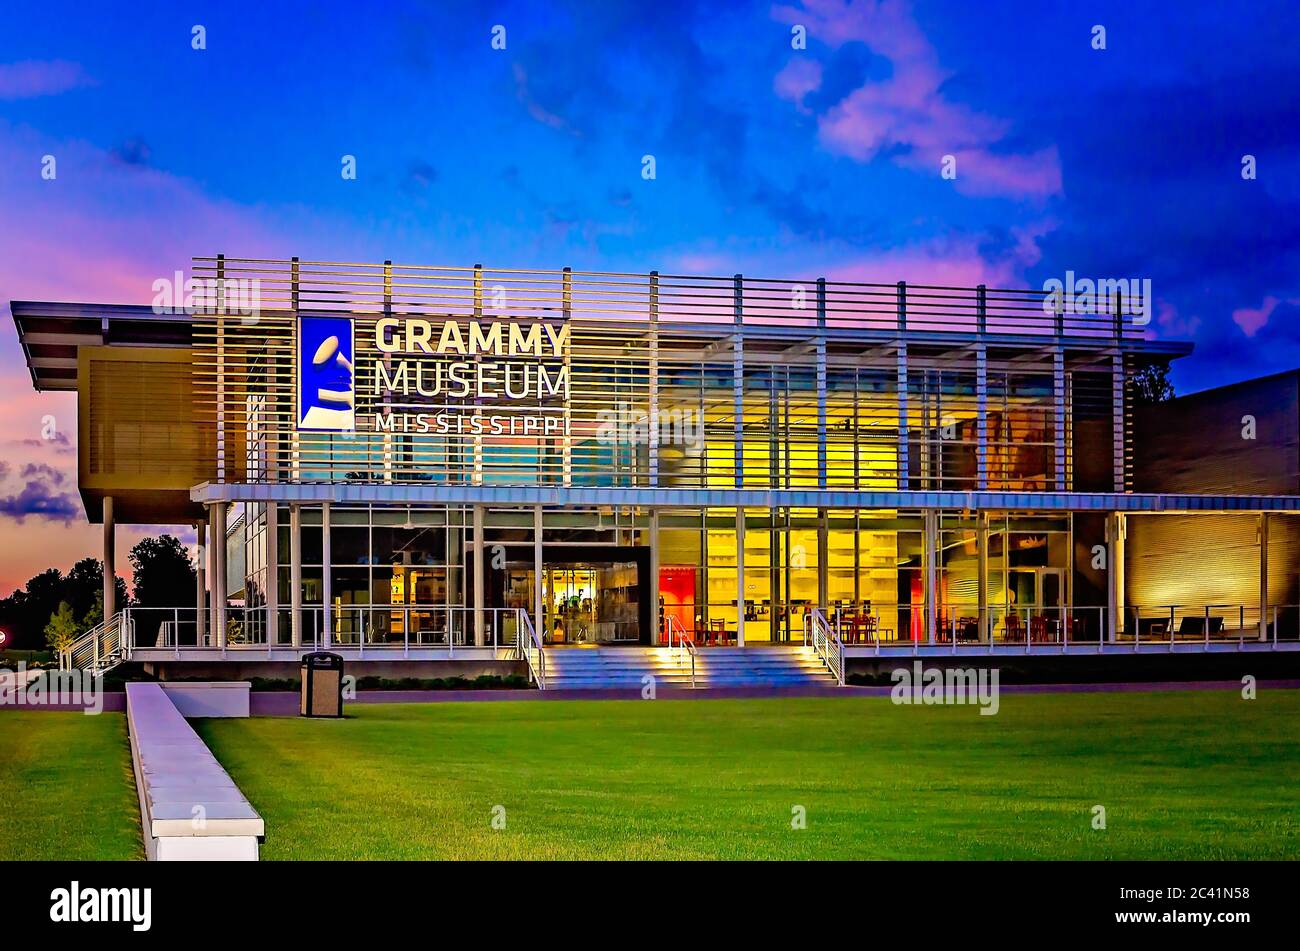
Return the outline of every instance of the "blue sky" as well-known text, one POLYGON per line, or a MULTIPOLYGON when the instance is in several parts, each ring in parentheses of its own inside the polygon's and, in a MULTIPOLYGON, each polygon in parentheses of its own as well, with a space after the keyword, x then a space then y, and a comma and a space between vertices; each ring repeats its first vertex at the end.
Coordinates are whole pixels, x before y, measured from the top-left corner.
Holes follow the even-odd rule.
MULTIPOLYGON (((1197 353, 1175 365, 1180 392, 1300 366, 1300 14, 1292 3, 817 2, 704 4, 258 3, 7 4, 0 16, 0 300, 29 298, 149 301, 151 281, 206 254, 631 270, 1036 286, 1071 269, 1080 276, 1150 278, 1157 303, 1154 334, 1196 341, 1197 353), (342 155, 357 156, 357 180, 340 177, 342 155), (956 180, 939 175, 942 155, 957 156, 956 180), (39 176, 45 154, 58 158, 56 181, 39 176), (1258 178, 1242 180, 1244 154, 1256 156, 1258 178), (191 49, 193 25, 206 27, 206 50, 191 49), (654 181, 641 178, 645 154, 657 161, 654 181), (495 25, 505 26, 506 49, 491 48, 495 25), (1105 27, 1106 49, 1093 49, 1093 26, 1105 27), (806 49, 792 49, 793 27, 805 28, 806 49)), ((51 407, 72 414, 66 398, 32 395, 8 318, 0 323, 0 384, 15 396, 0 416, 13 457, 0 499, 22 509, 24 464, 69 468, 68 456, 26 456, 16 448, 51 407)), ((76 481, 39 483, 55 503, 76 481)))

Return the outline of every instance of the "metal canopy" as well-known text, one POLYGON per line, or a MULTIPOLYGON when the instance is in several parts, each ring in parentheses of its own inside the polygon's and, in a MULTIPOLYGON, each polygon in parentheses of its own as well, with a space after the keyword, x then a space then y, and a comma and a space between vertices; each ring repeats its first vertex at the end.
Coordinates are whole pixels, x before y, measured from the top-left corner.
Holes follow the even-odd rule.
POLYGON ((1279 512, 1300 511, 1300 495, 1207 495, 1151 493, 859 491, 817 490, 603 488, 566 487, 433 485, 368 483, 203 483, 190 490, 191 501, 202 504, 217 502, 306 502, 310 503, 423 505, 466 504, 577 506, 819 508, 986 510, 1057 512, 1077 511, 1149 513, 1279 512))

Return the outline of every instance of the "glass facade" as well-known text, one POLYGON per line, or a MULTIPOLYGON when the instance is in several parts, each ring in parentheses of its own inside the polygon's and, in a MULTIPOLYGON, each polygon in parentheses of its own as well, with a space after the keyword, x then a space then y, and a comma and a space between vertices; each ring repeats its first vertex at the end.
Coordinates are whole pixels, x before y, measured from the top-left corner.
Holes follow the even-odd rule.
MULTIPOLYGON (((926 642, 927 545, 924 513, 887 510, 789 508, 745 509, 740 523, 734 508, 662 508, 653 519, 647 511, 572 508, 542 511, 542 537, 536 537, 533 508, 487 507, 483 513, 482 580, 488 644, 512 639, 519 609, 541 617, 544 641, 551 644, 657 644, 672 623, 702 646, 802 643, 811 610, 821 605, 850 641, 926 642)), ((331 643, 342 646, 474 644, 475 555, 473 507, 354 506, 300 505, 300 638, 304 644, 320 644, 327 595, 331 643)), ((1063 610, 1070 602, 1072 515, 1053 516, 937 514, 933 561, 936 641, 1015 640, 1035 625, 1064 623, 1063 610)), ((245 505, 239 511, 244 610, 231 642, 293 645, 292 518, 290 505, 245 505)))

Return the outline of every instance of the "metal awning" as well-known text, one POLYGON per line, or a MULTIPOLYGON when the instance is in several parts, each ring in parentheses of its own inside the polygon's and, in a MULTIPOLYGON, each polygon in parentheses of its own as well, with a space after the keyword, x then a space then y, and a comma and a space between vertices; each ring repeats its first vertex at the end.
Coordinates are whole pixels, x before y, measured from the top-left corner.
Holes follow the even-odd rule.
POLYGON ((148 305, 13 301, 10 305, 18 337, 36 391, 76 390, 77 379, 77 351, 80 346, 188 347, 191 342, 191 316, 183 311, 157 313, 148 305))
POLYGON ((689 507, 921 509, 1035 512, 1213 513, 1232 512, 1250 513, 1300 511, 1300 495, 1216 495, 1140 493, 896 491, 634 488, 433 485, 370 483, 203 483, 190 490, 191 501, 202 504, 214 502, 330 502, 335 504, 464 505, 689 507))

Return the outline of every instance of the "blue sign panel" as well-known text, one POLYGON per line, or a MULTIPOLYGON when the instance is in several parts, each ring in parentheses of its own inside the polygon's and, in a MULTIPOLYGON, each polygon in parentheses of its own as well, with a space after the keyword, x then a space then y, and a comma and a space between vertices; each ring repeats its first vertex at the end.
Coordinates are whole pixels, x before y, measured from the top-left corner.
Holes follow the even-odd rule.
POLYGON ((354 339, 352 318, 344 317, 301 317, 298 326, 298 430, 336 432, 352 431, 355 427, 355 404, 354 339))

